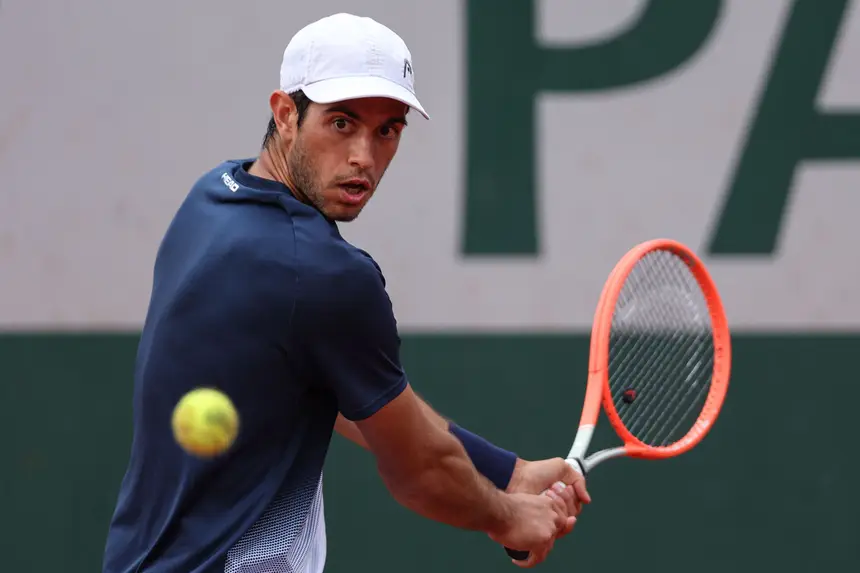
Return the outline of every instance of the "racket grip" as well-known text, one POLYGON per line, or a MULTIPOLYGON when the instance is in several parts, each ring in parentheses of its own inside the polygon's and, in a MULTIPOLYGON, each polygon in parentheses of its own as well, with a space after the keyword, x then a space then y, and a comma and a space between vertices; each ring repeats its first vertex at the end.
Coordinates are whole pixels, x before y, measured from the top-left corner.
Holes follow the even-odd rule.
POLYGON ((519 561, 523 561, 527 560, 530 554, 528 551, 516 550, 505 547, 507 554, 513 559, 519 561))
MULTIPOLYGON (((530 552, 521 550, 517 550, 505 547, 505 551, 507 552, 508 556, 517 561, 525 561, 529 558, 530 552)), ((570 464, 573 469, 582 475, 586 476, 586 471, 585 464, 578 458, 570 458, 577 463, 576 465, 570 464)))

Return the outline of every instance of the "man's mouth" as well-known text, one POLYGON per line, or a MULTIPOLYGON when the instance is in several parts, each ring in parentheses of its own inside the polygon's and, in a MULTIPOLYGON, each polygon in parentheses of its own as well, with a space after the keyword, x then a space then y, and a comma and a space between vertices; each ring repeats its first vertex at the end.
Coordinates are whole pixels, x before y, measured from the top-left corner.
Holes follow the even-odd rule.
POLYGON ((349 195, 360 195, 370 190, 370 184, 367 180, 356 178, 339 183, 339 186, 345 190, 349 195))
POLYGON ((356 204, 360 203, 364 196, 371 188, 369 181, 359 178, 355 178, 338 183, 338 186, 344 190, 344 198, 346 202, 356 204))
POLYGON ((348 179, 345 181, 341 181, 340 185, 348 189, 354 189, 358 192, 359 191, 367 191, 370 187, 370 183, 367 179, 363 179, 360 177, 353 177, 352 179, 348 179))
POLYGON ((366 191, 366 187, 361 185, 349 184, 342 184, 341 187, 345 189, 348 193, 357 195, 362 193, 366 191))

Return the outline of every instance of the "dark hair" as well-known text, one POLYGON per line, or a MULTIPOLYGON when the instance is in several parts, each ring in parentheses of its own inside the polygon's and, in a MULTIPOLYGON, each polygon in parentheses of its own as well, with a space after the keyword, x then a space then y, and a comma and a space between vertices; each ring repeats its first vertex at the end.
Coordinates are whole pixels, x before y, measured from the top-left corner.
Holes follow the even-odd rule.
MULTIPOLYGON (((304 93, 302 90, 298 90, 289 94, 297 109, 298 117, 297 125, 300 127, 302 124, 311 101, 304 93)), ((277 132, 277 126, 273 114, 269 121, 263 143, 263 148, 267 147, 274 137, 277 132)))

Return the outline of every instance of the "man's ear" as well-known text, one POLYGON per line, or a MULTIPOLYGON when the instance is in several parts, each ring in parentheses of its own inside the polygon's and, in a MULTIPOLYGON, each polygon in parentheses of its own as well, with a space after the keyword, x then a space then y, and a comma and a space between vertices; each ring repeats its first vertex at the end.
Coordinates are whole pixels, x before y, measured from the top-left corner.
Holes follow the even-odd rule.
POLYGON ((298 129, 298 114, 296 106, 291 97, 283 91, 277 90, 272 93, 270 97, 270 106, 277 128, 278 134, 283 142, 289 144, 294 138, 298 129))

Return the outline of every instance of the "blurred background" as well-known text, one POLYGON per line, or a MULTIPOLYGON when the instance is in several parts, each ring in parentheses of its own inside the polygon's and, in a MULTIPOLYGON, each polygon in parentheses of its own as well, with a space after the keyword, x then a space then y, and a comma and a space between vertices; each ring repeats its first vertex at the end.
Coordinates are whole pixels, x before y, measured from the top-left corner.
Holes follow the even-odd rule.
MULTIPOLYGON (((381 263, 403 335, 403 359, 415 387, 441 412, 530 460, 567 453, 585 389, 589 328, 602 284, 618 258, 638 241, 667 236, 693 247, 710 268, 724 299, 734 339, 733 375, 722 417, 700 447, 677 459, 659 462, 624 460, 600 466, 588 481, 594 502, 540 570, 702 572, 851 570, 860 557, 854 429, 860 390, 852 362, 860 349, 860 313, 857 216, 860 211, 860 6, 843 0, 432 0, 201 1, 3 0, 0 7, 0 423, 2 431, 0 571, 85 573, 99 571, 106 530, 130 448, 132 365, 150 290, 153 260, 163 232, 194 180, 223 159, 256 156, 268 121, 267 97, 278 85, 279 60, 290 37, 308 22, 341 10, 373 17, 398 31, 412 51, 418 95, 433 119, 412 118, 397 156, 368 209, 342 233, 381 263)), ((330 571, 512 571, 504 552, 482 534, 462 532, 419 518, 392 501, 367 453, 335 436, 325 475, 330 571)), ((604 419, 596 446, 613 440, 604 419)))

